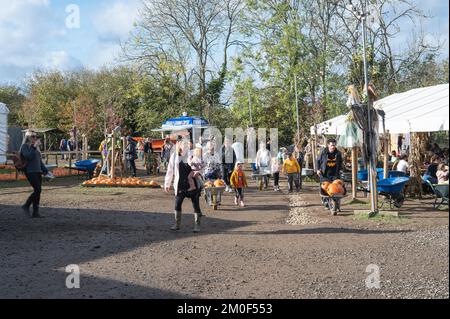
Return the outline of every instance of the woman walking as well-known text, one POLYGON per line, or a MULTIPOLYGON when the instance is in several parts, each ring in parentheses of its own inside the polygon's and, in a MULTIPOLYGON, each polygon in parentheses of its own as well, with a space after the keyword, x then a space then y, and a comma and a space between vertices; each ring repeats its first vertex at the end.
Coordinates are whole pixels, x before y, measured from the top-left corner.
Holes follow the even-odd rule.
POLYGON ((168 194, 170 192, 173 180, 173 184, 175 195, 175 225, 170 229, 177 232, 181 227, 182 205, 185 198, 190 198, 194 209, 195 216, 194 229, 193 228, 194 233, 200 232, 200 222, 202 214, 200 206, 200 200, 201 189, 197 184, 195 190, 189 192, 189 182, 188 178, 192 169, 188 163, 188 152, 189 150, 188 143, 184 141, 178 141, 176 145, 175 151, 170 157, 170 158, 165 179, 165 190, 168 194))
POLYGON ((28 181, 33 188, 33 192, 22 207, 22 210, 30 217, 30 211, 29 211, 31 204, 33 207, 32 218, 39 218, 43 217, 39 213, 40 200, 42 188, 42 174, 52 177, 42 161, 42 157, 39 149, 40 143, 35 132, 30 130, 26 132, 24 141, 21 147, 20 152, 21 157, 25 160, 26 164, 25 169, 25 174, 28 181))

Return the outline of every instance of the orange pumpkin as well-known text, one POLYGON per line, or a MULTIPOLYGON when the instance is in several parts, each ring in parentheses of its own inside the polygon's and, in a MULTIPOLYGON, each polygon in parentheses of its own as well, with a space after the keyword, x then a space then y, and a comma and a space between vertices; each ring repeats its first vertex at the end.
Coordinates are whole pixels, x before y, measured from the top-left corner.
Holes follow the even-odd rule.
POLYGON ((331 196, 338 195, 342 195, 344 192, 344 188, 338 183, 332 183, 334 184, 330 184, 327 190, 328 194, 331 196))
POLYGON ((214 184, 210 181, 208 181, 204 184, 205 188, 209 188, 214 187, 214 184))
POLYGON ((336 180, 332 183, 334 184, 338 184, 342 186, 343 187, 345 185, 343 181, 339 179, 336 180))
POLYGON ((329 187, 331 183, 327 181, 326 181, 322 183, 321 187, 323 191, 327 192, 328 188, 329 187))
POLYGON ((225 186, 225 182, 222 180, 217 180, 214 182, 214 186, 217 187, 223 187, 225 186))

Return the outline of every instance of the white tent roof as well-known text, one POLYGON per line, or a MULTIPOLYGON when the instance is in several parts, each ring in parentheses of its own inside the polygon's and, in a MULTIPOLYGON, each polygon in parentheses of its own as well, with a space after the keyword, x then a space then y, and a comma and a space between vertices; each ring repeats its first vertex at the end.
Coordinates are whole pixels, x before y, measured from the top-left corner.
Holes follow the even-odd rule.
MULTIPOLYGON (((449 131, 449 83, 435 86, 416 89, 402 93, 389 96, 376 102, 374 107, 384 110, 386 114, 386 130, 393 134, 415 132, 424 132, 449 131)), ((317 125, 317 134, 339 135, 344 134, 345 126, 346 116, 339 116, 317 125)), ((314 127, 311 127, 311 134, 314 134, 314 127)), ((381 122, 380 120, 380 132, 382 131, 381 122)))

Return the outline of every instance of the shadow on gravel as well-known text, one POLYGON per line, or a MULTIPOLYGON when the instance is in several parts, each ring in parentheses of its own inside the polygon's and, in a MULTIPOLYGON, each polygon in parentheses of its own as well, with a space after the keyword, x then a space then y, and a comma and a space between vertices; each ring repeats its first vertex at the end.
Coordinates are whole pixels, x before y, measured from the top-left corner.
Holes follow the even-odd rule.
MULTIPOLYGON (((183 215, 182 232, 173 233, 169 229, 173 222, 173 215, 168 213, 108 211, 97 209, 77 209, 43 208, 44 219, 30 219, 23 214, 19 206, 0 205, 0 269, 1 297, 14 298, 18 297, 33 298, 64 298, 80 297, 79 293, 85 292, 87 296, 82 295, 81 298, 89 298, 88 292, 95 298, 143 297, 148 298, 186 298, 190 297, 148 287, 142 287, 127 283, 91 277, 85 284, 96 288, 70 291, 64 287, 67 274, 63 270, 67 265, 84 263, 112 256, 161 242, 165 242, 193 237, 201 239, 202 235, 215 234, 250 225, 252 222, 238 221, 226 221, 206 216, 203 220, 204 233, 192 234, 193 215, 188 213, 183 215), (42 290, 39 296, 31 295, 42 290)), ((101 208, 101 200, 91 206, 101 208)), ((156 206, 149 209, 158 209, 156 206)))
POLYGON ((15 286, 1 292, 0 297, 6 299, 61 299, 65 300, 74 299, 173 299, 182 300, 195 298, 195 296, 180 294, 176 292, 145 286, 109 279, 80 275, 80 289, 68 289, 65 285, 66 278, 69 274, 62 271, 58 272, 54 271, 49 282, 49 278, 39 278, 34 283, 27 283, 32 286, 37 286, 39 279, 41 279, 43 286, 50 288, 40 292, 35 292, 15 286))
POLYGON ((287 211, 289 206, 285 205, 253 205, 249 204, 245 207, 238 207, 235 205, 221 205, 219 209, 219 211, 227 211, 225 212, 233 211, 238 212, 255 211, 259 211, 263 212, 267 211, 271 212, 278 211, 287 211))
POLYGON ((406 233, 413 232, 410 230, 377 230, 361 229, 343 228, 321 227, 316 228, 298 229, 289 229, 273 231, 226 231, 229 233, 244 235, 297 235, 320 234, 353 234, 370 235, 389 234, 393 234, 406 233))

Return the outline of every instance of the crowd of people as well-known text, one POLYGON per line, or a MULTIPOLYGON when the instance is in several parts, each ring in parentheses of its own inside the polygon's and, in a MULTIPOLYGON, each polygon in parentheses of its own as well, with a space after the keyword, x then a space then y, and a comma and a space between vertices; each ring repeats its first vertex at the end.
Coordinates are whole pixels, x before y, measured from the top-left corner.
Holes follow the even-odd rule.
MULTIPOLYGON (((161 168, 166 171, 164 188, 167 193, 173 188, 175 192, 175 224, 173 230, 179 230, 181 215, 181 207, 185 198, 190 198, 196 213, 194 231, 199 231, 200 221, 202 215, 199 203, 200 193, 206 181, 212 181, 223 180, 226 193, 234 193, 236 206, 245 207, 245 190, 248 186, 248 179, 245 173, 245 165, 242 145, 238 146, 232 140, 225 138, 223 146, 218 146, 214 139, 201 139, 195 144, 180 137, 174 143, 170 136, 166 137, 162 147, 156 151, 151 138, 136 140, 129 135, 126 139, 125 158, 130 173, 133 177, 137 176, 136 160, 143 162, 148 174, 158 174, 161 168)), ((273 189, 276 193, 281 191, 280 178, 283 174, 287 177, 287 193, 300 192, 302 188, 302 170, 304 162, 304 154, 301 146, 295 145, 280 148, 274 157, 269 140, 260 142, 256 155, 251 166, 253 172, 252 176, 262 178, 264 188, 269 189, 270 177, 273 177, 273 189)), ((27 212, 33 206, 32 217, 39 217, 39 207, 42 179, 42 175, 51 176, 42 161, 39 149, 39 141, 34 131, 30 131, 25 134, 25 138, 20 153, 26 163, 25 174, 33 189, 32 194, 22 208, 27 212)), ((344 156, 337 148, 337 140, 329 139, 317 159, 316 166, 320 182, 332 182, 337 179, 341 179, 341 172, 345 170, 344 156)), ((449 172, 448 167, 448 149, 440 149, 438 144, 431 145, 427 154, 428 161, 423 179, 434 184, 448 183, 449 172)), ((393 150, 390 157, 392 169, 408 174, 409 170, 408 157, 404 152, 398 155, 397 150, 393 150)), ((110 139, 106 138, 101 144, 99 148, 105 163, 112 147, 110 139)), ((71 151, 74 146, 71 140, 62 139, 61 148, 71 151)), ((120 150, 122 141, 118 138, 116 147, 120 150)))
MULTIPOLYGON (((448 183, 449 177, 448 171, 449 157, 448 149, 441 149, 436 142, 432 146, 430 145, 426 154, 425 153, 424 172, 422 178, 424 182, 430 181, 433 184, 443 184, 448 183)), ((409 155, 404 152, 399 155, 395 149, 391 153, 390 160, 393 170, 404 173, 407 176, 410 172, 409 155)))
MULTIPOLYGON (((244 155, 239 153, 242 148, 236 147, 232 140, 225 138, 224 144, 219 148, 213 139, 200 141, 195 145, 180 138, 175 145, 170 145, 170 139, 166 143, 162 153, 163 162, 166 163, 166 174, 164 186, 165 191, 169 193, 173 187, 175 194, 175 223, 171 230, 176 231, 180 229, 182 213, 182 204, 186 198, 190 198, 195 212, 194 227, 194 232, 200 231, 200 222, 202 214, 199 202, 201 189, 205 182, 210 181, 223 180, 225 184, 225 192, 234 193, 235 205, 245 208, 245 190, 248 186, 248 179, 245 172, 245 164, 241 159, 244 155)), ((253 173, 264 178, 265 188, 269 188, 269 175, 274 177, 273 191, 281 191, 279 182, 280 174, 286 174, 288 181, 288 192, 293 193, 295 188, 298 193, 302 188, 301 175, 303 164, 303 154, 299 147, 293 147, 290 152, 287 148, 281 148, 274 158, 270 155, 270 142, 261 142, 252 167, 253 173)), ((331 172, 327 169, 324 173, 332 176, 331 172)))

